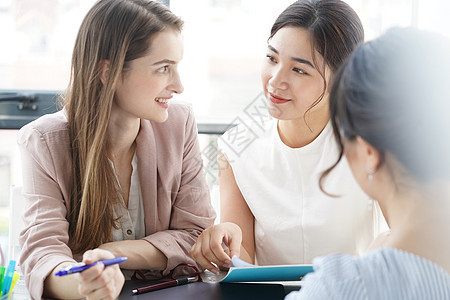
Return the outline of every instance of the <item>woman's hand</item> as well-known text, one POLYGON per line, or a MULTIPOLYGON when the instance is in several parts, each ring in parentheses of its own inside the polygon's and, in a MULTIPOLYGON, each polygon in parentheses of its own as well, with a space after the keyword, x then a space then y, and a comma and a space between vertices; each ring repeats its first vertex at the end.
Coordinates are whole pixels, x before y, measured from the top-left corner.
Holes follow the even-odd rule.
POLYGON ((239 257, 241 248, 242 238, 242 232, 239 226, 230 222, 214 225, 204 230, 193 246, 190 252, 191 256, 203 267, 216 274, 218 274, 219 270, 218 268, 229 268, 231 264, 231 258, 235 255, 239 257), (229 255, 226 251, 222 246, 222 243, 229 248, 229 255))
MULTIPOLYGON (((102 264, 98 264, 82 272, 77 274, 79 284, 78 287, 78 292, 87 299, 115 299, 119 296, 125 280, 118 264, 113 265, 106 267, 102 264)), ((100 249, 86 251, 83 256, 83 262, 87 264, 91 264, 97 261, 101 260, 114 258, 114 255, 108 251, 100 249)))

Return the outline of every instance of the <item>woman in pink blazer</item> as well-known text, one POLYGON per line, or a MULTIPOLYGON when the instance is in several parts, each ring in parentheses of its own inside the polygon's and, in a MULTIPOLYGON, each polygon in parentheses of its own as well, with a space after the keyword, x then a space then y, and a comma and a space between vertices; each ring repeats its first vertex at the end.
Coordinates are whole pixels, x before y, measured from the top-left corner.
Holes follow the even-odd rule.
POLYGON ((44 116, 20 129, 18 140, 22 153, 24 182, 24 196, 28 205, 24 215, 26 227, 21 234, 22 255, 20 261, 28 289, 33 299, 44 297, 63 298, 113 299, 119 295, 128 270, 142 269, 167 274, 180 263, 195 263, 189 256, 189 251, 202 230, 213 224, 215 214, 210 204, 209 191, 204 178, 195 122, 191 108, 183 103, 169 103, 172 95, 184 91, 176 68, 183 55, 181 36, 182 21, 161 4, 144 0, 101 0, 89 11, 81 25, 74 47, 71 81, 65 95, 63 111, 44 116), (87 263, 124 255, 129 259, 120 265, 109 266, 98 265, 75 275, 56 277, 55 273, 66 266, 82 260, 87 263))

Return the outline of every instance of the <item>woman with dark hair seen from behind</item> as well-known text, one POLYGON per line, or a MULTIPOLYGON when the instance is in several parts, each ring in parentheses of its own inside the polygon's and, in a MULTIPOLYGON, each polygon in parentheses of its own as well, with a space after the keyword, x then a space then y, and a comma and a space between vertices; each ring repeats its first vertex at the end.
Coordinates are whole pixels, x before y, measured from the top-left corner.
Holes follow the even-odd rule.
POLYGON ((334 255, 318 258, 314 261, 315 272, 305 277, 300 291, 289 294, 287 299, 421 299, 450 300, 450 93, 450 40, 433 33, 410 28, 394 28, 376 40, 366 43, 356 51, 337 74, 330 94, 330 110, 334 133, 346 157, 359 184, 369 196, 378 202, 391 229, 391 233, 378 242, 378 247, 361 257, 352 257, 345 255, 334 255))
POLYGON ((23 213, 26 226, 20 237, 22 249, 20 262, 28 289, 33 300, 45 297, 71 299, 79 298, 96 299, 116 299, 121 291, 125 277, 132 276, 134 270, 147 270, 147 274, 162 277, 179 265, 194 262, 189 255, 189 250, 203 229, 213 224, 214 212, 210 204, 209 191, 203 174, 195 121, 190 106, 182 103, 169 103, 173 95, 183 91, 177 68, 183 54, 181 31, 183 22, 160 3, 144 0, 99 0, 88 12, 80 27, 73 52, 71 80, 65 95, 64 110, 45 116, 21 128, 18 139, 22 154, 24 181, 23 187, 27 210, 23 213), (78 274, 58 277, 53 274, 78 260, 88 263, 120 256, 129 258, 120 265, 104 266, 100 263, 78 274))
POLYGON ((333 197, 322 192, 318 184, 319 175, 334 163, 338 156, 338 148, 333 136, 329 115, 328 103, 330 80, 336 70, 357 46, 364 41, 363 27, 357 15, 349 5, 339 0, 301 0, 295 2, 283 11, 272 26, 261 74, 263 88, 270 114, 275 119, 263 124, 242 124, 226 133, 219 141, 219 147, 224 156, 219 155, 221 211, 221 223, 204 231, 191 251, 194 258, 204 267, 218 273, 218 267, 229 267, 231 256, 236 255, 245 261, 262 265, 311 263, 315 256, 338 252, 361 254, 379 233, 378 220, 384 221, 378 208, 373 207, 373 201, 360 202, 368 198, 358 186, 345 160, 332 171, 326 184, 330 193, 341 197, 333 197), (253 141, 240 153, 233 141, 236 131, 239 135, 238 142, 249 140, 253 141), (230 252, 222 247, 222 242, 229 247, 230 252))

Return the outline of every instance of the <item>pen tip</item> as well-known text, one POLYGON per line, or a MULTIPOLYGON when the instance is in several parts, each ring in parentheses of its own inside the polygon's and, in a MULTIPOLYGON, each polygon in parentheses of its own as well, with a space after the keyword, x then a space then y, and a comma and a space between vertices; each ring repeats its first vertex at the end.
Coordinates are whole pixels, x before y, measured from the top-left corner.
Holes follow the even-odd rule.
POLYGON ((138 292, 137 289, 133 289, 132 292, 132 294, 136 294, 138 292))

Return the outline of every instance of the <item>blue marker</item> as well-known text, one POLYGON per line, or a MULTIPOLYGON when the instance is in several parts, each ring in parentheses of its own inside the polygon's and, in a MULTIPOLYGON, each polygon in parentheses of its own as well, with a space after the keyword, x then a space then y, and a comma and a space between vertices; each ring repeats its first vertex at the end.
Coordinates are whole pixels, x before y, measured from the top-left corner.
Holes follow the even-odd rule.
POLYGON ((3 284, 2 291, 2 295, 7 295, 9 292, 11 285, 14 273, 16 262, 15 260, 11 260, 7 269, 3 284))
POLYGON ((69 275, 75 273, 81 272, 100 263, 104 264, 104 266, 108 266, 116 264, 120 264, 128 259, 127 257, 116 257, 116 258, 98 261, 91 264, 87 265, 84 263, 78 263, 67 267, 54 274, 57 276, 62 276, 69 275))

